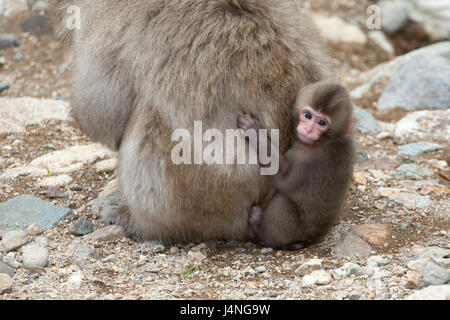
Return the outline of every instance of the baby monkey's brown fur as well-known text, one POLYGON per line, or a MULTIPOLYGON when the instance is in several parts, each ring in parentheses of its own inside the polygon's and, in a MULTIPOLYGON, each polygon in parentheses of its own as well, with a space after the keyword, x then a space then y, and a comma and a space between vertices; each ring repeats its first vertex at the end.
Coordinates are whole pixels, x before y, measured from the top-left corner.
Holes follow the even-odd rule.
MULTIPOLYGON (((354 161, 354 148, 350 134, 353 126, 352 109, 352 104, 347 90, 339 84, 328 82, 319 82, 304 88, 299 92, 296 102, 292 110, 292 120, 300 126, 302 113, 306 105, 329 119, 331 123, 319 136, 317 140, 310 144, 300 141, 298 131, 294 135, 293 144, 280 160, 280 172, 272 177, 270 191, 261 205, 253 207, 249 215, 249 223, 261 242, 272 247, 286 249, 300 249, 321 240, 340 217, 352 177, 354 161)), ((239 118, 239 126, 245 130, 252 128, 258 130, 262 128, 259 121, 245 115, 239 118)))

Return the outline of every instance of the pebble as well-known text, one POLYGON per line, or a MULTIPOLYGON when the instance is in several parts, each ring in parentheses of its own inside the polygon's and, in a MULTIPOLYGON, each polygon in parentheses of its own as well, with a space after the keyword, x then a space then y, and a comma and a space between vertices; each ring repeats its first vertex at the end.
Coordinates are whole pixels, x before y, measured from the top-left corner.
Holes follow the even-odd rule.
POLYGON ((267 268, 264 266, 260 266, 255 268, 256 273, 260 274, 263 273, 267 272, 267 268))
POLYGON ((351 259, 355 259, 364 257, 368 257, 370 255, 371 249, 370 245, 365 241, 353 233, 349 231, 346 235, 343 240, 336 249, 336 255, 341 258, 348 257, 351 259))
POLYGON ((157 264, 153 263, 149 263, 149 265, 148 263, 145 269, 146 272, 153 273, 159 273, 160 271, 160 270, 157 264))
POLYGON ((315 270, 317 271, 313 271, 311 274, 303 276, 302 284, 304 287, 308 287, 314 285, 326 285, 331 283, 332 282, 332 278, 330 274, 323 270, 315 270))
POLYGON ((112 254, 106 257, 107 258, 102 259, 102 262, 105 263, 114 262, 118 260, 116 259, 118 259, 116 254, 112 254))
POLYGON ((253 268, 249 266, 250 267, 245 268, 242 272, 243 275, 247 275, 248 277, 248 275, 253 276, 257 273, 256 272, 253 268))
POLYGON ((412 271, 413 270, 408 270, 406 274, 406 280, 407 280, 406 284, 406 288, 411 289, 416 289, 420 287, 422 283, 422 279, 421 275, 416 272, 412 271))
POLYGON ((0 83, 0 94, 9 89, 10 89, 10 84, 6 83, 0 83))
POLYGON ((88 246, 81 246, 83 247, 78 247, 75 251, 74 255, 72 257, 71 262, 75 264, 81 268, 83 268, 91 264, 92 261, 98 256, 95 250, 92 248, 88 246))
POLYGON ((157 244, 153 246, 152 253, 163 253, 165 250, 166 249, 164 245, 160 244, 157 244))
POLYGON ((28 235, 33 236, 35 236, 39 234, 40 233, 40 229, 38 224, 36 223, 32 223, 27 227, 27 231, 28 235))
POLYGON ((66 72, 69 68, 70 68, 71 64, 67 62, 63 62, 59 67, 59 71, 62 73, 66 72))
POLYGON ((45 247, 44 248, 48 246, 49 242, 48 238, 44 236, 37 236, 39 237, 35 237, 33 242, 37 245, 41 247, 45 247))
POLYGON ((59 190, 59 186, 50 186, 46 191, 46 197, 50 198, 51 199, 68 198, 68 195, 65 193, 59 190))
POLYGON ((15 231, 10 231, 5 234, 2 239, 1 244, 7 253, 21 247, 22 246, 26 244, 29 240, 29 239, 26 233, 22 230, 13 230, 15 231))
POLYGON ((67 284, 73 289, 78 290, 81 288, 82 282, 82 275, 81 271, 77 271, 79 272, 75 272, 68 277, 67 284))
POLYGON ((192 250, 188 252, 187 257, 187 258, 193 262, 198 264, 202 262, 202 261, 206 259, 206 256, 202 253, 199 251, 192 251, 192 250))
POLYGON ((0 49, 5 49, 7 48, 19 46, 21 43, 20 39, 15 35, 10 33, 0 33, 0 49))
POLYGON ((24 57, 24 54, 20 52, 18 52, 18 53, 14 55, 13 60, 17 62, 21 61, 24 57))
POLYGON ((12 278, 7 274, 3 273, 0 273, 0 295, 10 292, 12 290, 13 282, 12 278))
POLYGON ((361 298, 361 294, 360 293, 356 291, 352 291, 348 296, 348 299, 351 300, 359 300, 361 298))
POLYGON ((55 187, 64 186, 71 183, 73 180, 72 176, 66 175, 58 175, 56 176, 46 177, 41 180, 38 184, 39 186, 48 187, 55 187))
POLYGON ((365 225, 354 226, 353 229, 355 233, 366 241, 371 244, 380 246, 388 243, 391 234, 390 230, 388 226, 383 224, 363 224, 365 225))
POLYGON ((413 164, 402 164, 401 166, 397 168, 393 174, 393 177, 400 179, 413 178, 421 179, 419 178, 424 177, 432 176, 435 172, 431 169, 427 168, 413 164))
POLYGON ((431 206, 433 202, 432 201, 428 196, 424 196, 410 193, 399 193, 395 194, 392 194, 388 196, 389 199, 401 204, 408 209, 425 208, 427 208, 431 206))
POLYGON ((81 191, 82 189, 82 187, 76 184, 71 184, 66 187, 66 188, 72 191, 81 191))
POLYGON ((8 255, 4 256, 2 260, 0 260, 0 274, 6 274, 12 277, 12 275, 13 277, 15 272, 14 269, 15 269, 13 266, 9 265, 9 261, 10 263, 12 259, 16 260, 13 258, 11 259, 8 255))
POLYGON ((349 262, 347 263, 346 263, 342 266, 342 270, 346 276, 350 276, 352 275, 359 276, 364 274, 362 267, 355 263, 349 262))
POLYGON ((273 249, 271 248, 265 248, 261 249, 261 254, 263 254, 272 253, 273 251, 273 249))
POLYGON ((356 184, 359 185, 366 186, 367 182, 367 174, 364 172, 356 172, 354 175, 354 179, 356 184))
POLYGON ((247 296, 247 297, 256 295, 258 292, 258 290, 254 289, 248 289, 248 288, 244 290, 244 295, 247 296))
POLYGON ((298 275, 303 276, 310 274, 314 271, 322 269, 322 260, 320 259, 312 259, 304 263, 293 272, 298 275))
POLYGON ((118 225, 112 225, 101 228, 95 231, 91 234, 91 241, 94 242, 105 242, 119 240, 125 237, 127 237, 126 236, 122 227, 118 225))
POLYGON ((399 148, 399 154, 413 156, 417 156, 428 152, 432 152, 437 150, 441 150, 442 148, 440 145, 427 142, 419 142, 415 143, 412 143, 404 145, 399 148))
POLYGON ((76 221, 72 223, 70 229, 70 233, 77 236, 83 236, 91 233, 94 231, 94 227, 92 223, 88 220, 83 218, 81 218, 76 221))
POLYGON ((44 268, 47 265, 49 257, 49 251, 45 248, 35 245, 30 245, 23 248, 22 256, 23 262, 24 267, 28 269, 31 268, 40 267, 44 268))

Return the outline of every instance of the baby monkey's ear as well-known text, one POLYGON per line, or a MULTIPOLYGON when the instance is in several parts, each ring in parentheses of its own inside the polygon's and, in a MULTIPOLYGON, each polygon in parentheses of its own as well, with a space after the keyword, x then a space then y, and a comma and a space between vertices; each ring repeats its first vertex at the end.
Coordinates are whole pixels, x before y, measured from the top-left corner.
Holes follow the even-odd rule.
POLYGON ((345 134, 345 137, 349 137, 353 132, 358 122, 358 118, 357 118, 354 116, 352 116, 351 121, 350 119, 349 125, 345 134))

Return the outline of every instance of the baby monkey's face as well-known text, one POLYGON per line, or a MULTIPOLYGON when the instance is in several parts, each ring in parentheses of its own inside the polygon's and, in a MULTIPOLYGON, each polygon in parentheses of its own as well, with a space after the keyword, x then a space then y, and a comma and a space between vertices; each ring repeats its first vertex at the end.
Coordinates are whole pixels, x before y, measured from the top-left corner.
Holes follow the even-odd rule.
POLYGON ((309 106, 305 106, 300 109, 299 116, 299 122, 297 126, 297 134, 300 141, 306 144, 312 144, 318 140, 322 134, 328 130, 331 124, 331 119, 326 115, 316 110, 309 106))

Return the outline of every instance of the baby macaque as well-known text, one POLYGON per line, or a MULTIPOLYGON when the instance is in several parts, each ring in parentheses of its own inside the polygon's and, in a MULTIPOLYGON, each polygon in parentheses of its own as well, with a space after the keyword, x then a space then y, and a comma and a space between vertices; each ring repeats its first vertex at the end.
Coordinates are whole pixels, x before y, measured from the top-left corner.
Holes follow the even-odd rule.
MULTIPOLYGON (((347 90, 341 85, 330 82, 319 82, 301 89, 292 110, 292 118, 295 123, 295 131, 292 145, 280 160, 280 172, 271 178, 271 188, 261 205, 252 207, 249 216, 249 224, 261 242, 265 245, 282 249, 301 249, 321 240, 340 217, 352 177, 354 161, 354 147, 350 136, 355 122, 352 116, 352 104, 347 90)), ((261 123, 246 113, 238 118, 238 124, 241 129, 262 129, 261 123)))

